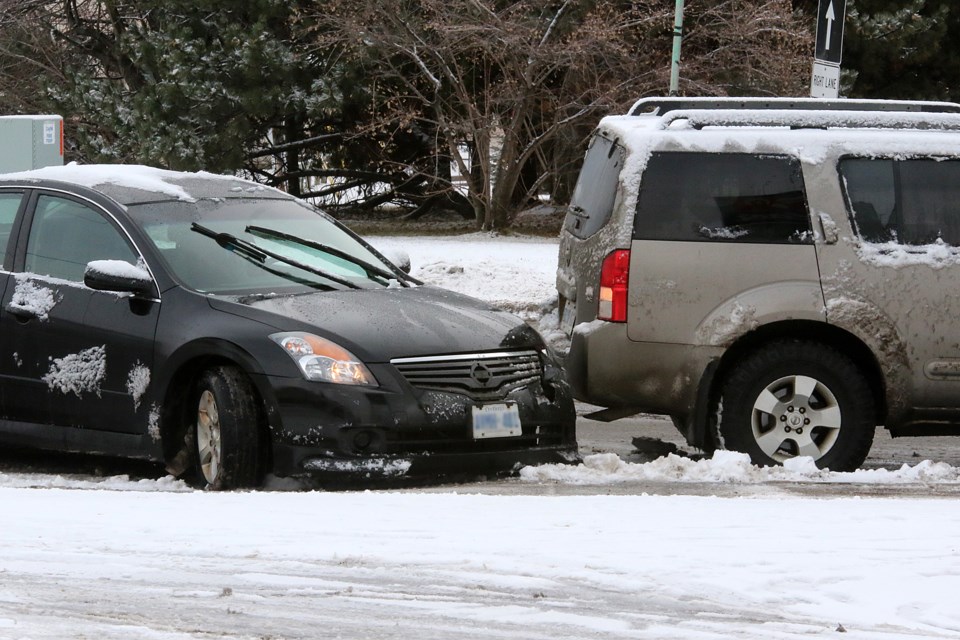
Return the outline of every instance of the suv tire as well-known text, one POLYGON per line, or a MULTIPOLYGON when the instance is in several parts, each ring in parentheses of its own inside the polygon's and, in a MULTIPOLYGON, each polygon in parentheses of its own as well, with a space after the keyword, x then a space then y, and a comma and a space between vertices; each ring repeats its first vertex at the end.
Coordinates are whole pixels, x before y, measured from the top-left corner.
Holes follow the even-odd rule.
POLYGON ((806 341, 780 341, 771 343, 753 352, 734 365, 722 386, 722 409, 719 421, 720 444, 726 448, 747 453, 755 464, 769 466, 800 455, 813 457, 818 467, 839 471, 853 471, 864 462, 872 443, 876 425, 874 397, 865 375, 847 355, 822 343, 806 341))

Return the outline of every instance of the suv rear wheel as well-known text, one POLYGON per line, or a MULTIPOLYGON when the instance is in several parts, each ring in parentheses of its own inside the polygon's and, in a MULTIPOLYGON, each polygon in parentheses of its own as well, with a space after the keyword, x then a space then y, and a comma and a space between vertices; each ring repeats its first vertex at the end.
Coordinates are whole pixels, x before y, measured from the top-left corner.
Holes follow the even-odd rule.
POLYGON ((722 388, 722 410, 719 423, 719 434, 724 447, 749 454, 755 465, 772 465, 797 456, 812 456, 818 467, 837 471, 852 471, 863 463, 872 444, 876 423, 873 395, 866 377, 850 358, 835 349, 820 343, 799 341, 782 341, 769 344, 747 356, 733 367, 722 388))

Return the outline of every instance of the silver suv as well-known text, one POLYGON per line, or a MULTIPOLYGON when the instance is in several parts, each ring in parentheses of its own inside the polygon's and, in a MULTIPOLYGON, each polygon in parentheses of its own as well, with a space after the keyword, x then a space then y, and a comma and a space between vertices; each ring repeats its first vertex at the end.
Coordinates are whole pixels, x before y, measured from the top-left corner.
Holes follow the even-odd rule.
POLYGON ((561 320, 571 339, 567 365, 577 398, 606 408, 592 417, 609 420, 643 411, 669 415, 690 444, 708 452, 719 447, 747 452, 756 464, 775 464, 796 456, 811 456, 822 469, 853 470, 862 464, 871 446, 876 425, 883 424, 894 436, 960 434, 960 104, 915 102, 665 98, 640 100, 627 115, 603 118, 591 141, 561 236, 557 281, 561 320))

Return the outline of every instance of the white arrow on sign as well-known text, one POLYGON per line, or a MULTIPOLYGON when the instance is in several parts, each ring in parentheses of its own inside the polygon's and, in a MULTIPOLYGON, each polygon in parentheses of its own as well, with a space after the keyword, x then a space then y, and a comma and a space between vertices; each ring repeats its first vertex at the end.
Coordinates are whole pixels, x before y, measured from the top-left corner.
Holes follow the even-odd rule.
POLYGON ((827 32, 826 34, 824 51, 829 51, 830 49, 832 31, 833 23, 836 18, 832 0, 828 6, 825 16, 827 24, 827 32))

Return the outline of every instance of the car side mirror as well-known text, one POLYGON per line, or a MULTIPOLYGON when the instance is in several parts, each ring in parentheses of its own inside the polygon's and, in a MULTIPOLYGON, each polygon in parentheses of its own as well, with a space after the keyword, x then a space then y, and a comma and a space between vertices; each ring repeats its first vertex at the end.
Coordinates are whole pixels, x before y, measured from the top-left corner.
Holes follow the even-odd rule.
POLYGON ((84 275, 84 284, 91 289, 121 293, 128 293, 141 296, 151 296, 154 291, 154 283, 152 277, 146 269, 121 260, 95 260, 87 264, 84 275))

